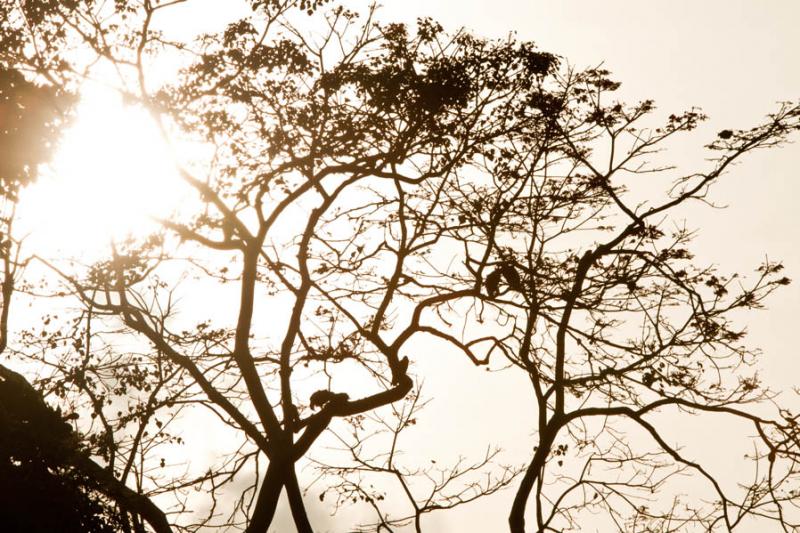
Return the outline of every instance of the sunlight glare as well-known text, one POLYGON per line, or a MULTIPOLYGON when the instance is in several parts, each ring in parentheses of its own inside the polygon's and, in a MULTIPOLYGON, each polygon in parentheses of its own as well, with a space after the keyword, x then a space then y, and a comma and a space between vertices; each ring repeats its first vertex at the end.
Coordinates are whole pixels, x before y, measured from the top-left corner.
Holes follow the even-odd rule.
POLYGON ((141 108, 123 105, 121 97, 107 89, 89 86, 84 90, 72 125, 63 135, 50 164, 43 169, 38 181, 23 193, 20 203, 20 225, 23 233, 30 233, 25 242, 37 253, 51 256, 57 253, 69 256, 80 256, 86 260, 107 252, 112 240, 120 240, 129 235, 144 236, 158 228, 153 217, 164 217, 175 211, 188 196, 188 188, 180 178, 167 145, 163 140, 153 119, 141 108))

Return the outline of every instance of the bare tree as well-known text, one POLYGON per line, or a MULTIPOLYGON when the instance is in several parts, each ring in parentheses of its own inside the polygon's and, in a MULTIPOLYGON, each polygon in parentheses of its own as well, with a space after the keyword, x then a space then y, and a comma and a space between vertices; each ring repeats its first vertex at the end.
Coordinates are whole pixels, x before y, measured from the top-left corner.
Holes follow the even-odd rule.
MULTIPOLYGON (((612 98, 618 85, 601 69, 578 72, 565 68, 555 78, 549 94, 533 106, 543 119, 540 132, 502 144, 486 155, 481 177, 461 182, 445 192, 452 200, 450 210, 441 213, 442 221, 457 216, 448 236, 464 246, 464 267, 448 271, 437 306, 452 308, 466 297, 473 303, 458 329, 475 331, 488 321, 495 332, 491 344, 471 359, 499 353, 528 375, 538 407, 536 418, 538 433, 533 456, 518 489, 509 518, 511 531, 524 532, 527 503, 533 500, 536 531, 580 530, 585 521, 605 510, 609 526, 624 530, 732 530, 752 515, 773 520, 786 531, 796 528, 798 438, 797 417, 773 403, 777 395, 761 385, 754 368, 758 354, 741 343, 746 331, 733 325, 738 310, 760 308, 765 297, 789 280, 781 275, 781 263, 765 261, 750 278, 697 265, 688 249, 693 233, 670 215, 689 202, 709 202, 709 188, 745 153, 781 145, 800 125, 800 107, 787 103, 756 128, 720 131, 707 147, 711 154, 708 169, 686 172, 656 159, 669 138, 694 129, 705 117, 697 110, 670 116, 663 126, 648 125, 646 117, 655 109, 649 101, 629 107, 612 98), (751 423, 756 435, 754 446, 755 475, 735 497, 715 474, 674 447, 653 415, 666 412, 678 417, 695 415, 729 417, 751 423), (679 473, 696 475, 713 489, 710 504, 690 500, 688 508, 664 498, 679 473), (664 192, 651 185, 677 175, 664 192)), ((431 327, 441 332, 450 329, 444 320, 431 327)))
POLYGON ((359 531, 392 531, 413 524, 415 532, 423 532, 422 519, 425 514, 456 508, 507 488, 524 469, 518 466, 507 465, 500 462, 501 449, 489 447, 481 458, 471 461, 460 455, 440 464, 434 459, 420 465, 419 457, 404 457, 403 449, 411 449, 402 443, 403 431, 416 425, 428 402, 420 399, 419 387, 401 402, 391 405, 387 415, 377 412, 347 419, 349 426, 346 431, 331 430, 335 438, 337 454, 330 446, 327 456, 313 461, 323 487, 318 496, 322 502, 330 494, 334 500, 334 513, 346 505, 362 502, 368 504, 375 514, 375 521, 359 525, 359 531))
MULTIPOLYGON (((510 512, 511 531, 524 531, 526 503, 533 498, 537 531, 574 529, 600 509, 618 529, 734 528, 752 514, 791 528, 798 439, 795 418, 783 410, 767 416, 748 408, 773 397, 747 370, 753 359, 731 321, 738 309, 757 307, 771 291, 786 282, 777 263, 764 263, 751 284, 694 264, 686 246, 692 234, 667 218, 686 203, 706 199, 709 188, 742 154, 781 144, 798 126, 798 108, 787 103, 765 123, 749 130, 723 130, 709 146, 714 156, 709 169, 681 174, 660 200, 651 189, 636 197, 642 179, 675 170, 646 162, 671 137, 694 128, 704 117, 696 111, 670 116, 663 127, 641 127, 653 103, 630 106, 608 99, 618 85, 602 70, 575 71, 528 43, 483 40, 462 31, 450 34, 428 19, 412 30, 337 8, 323 13, 317 1, 250 1, 254 13, 198 39, 179 38, 161 21, 193 4, 187 1, 113 2, 2 2, 2 62, 67 89, 98 76, 157 119, 163 140, 175 148, 177 168, 197 199, 163 220, 160 234, 116 243, 106 259, 83 270, 65 261, 43 259, 84 307, 71 325, 50 328, 38 341, 28 334, 19 352, 51 366, 41 384, 74 410, 92 413, 77 424, 115 482, 169 511, 169 525, 157 529, 239 528, 266 532, 284 489, 298 531, 312 530, 296 468, 326 430, 364 419, 399 434, 410 415, 396 406, 393 423, 378 412, 411 395, 420 337, 435 337, 479 366, 500 355, 529 376, 537 405, 538 441, 510 512), (768 465, 735 501, 706 469, 671 447, 650 415, 669 408, 748 419, 759 433, 754 460, 768 465), (167 464, 163 454, 181 444, 180 427, 193 417, 226 438, 226 446, 203 464, 167 464), (646 495, 677 481, 675 474, 692 471, 712 485, 717 502, 688 509, 673 502, 651 507, 646 495), (639 451, 637 431, 655 443, 655 450, 639 451), (191 489, 208 495, 199 505, 191 489)), ((396 522, 341 464, 339 493, 370 497, 381 528, 392 527, 438 508, 452 507, 507 486, 515 469, 496 470, 487 485, 466 484, 466 492, 445 492, 462 475, 492 465, 492 451, 476 463, 456 461, 423 498, 408 489, 404 498, 413 511, 396 522)), ((407 490, 409 476, 431 472, 364 455, 359 434, 342 442, 370 473, 385 472, 407 490)), ((125 527, 142 529, 142 509, 122 508, 132 517, 125 527)))
MULTIPOLYGON (((93 74, 95 64, 110 64, 119 75, 118 86, 128 99, 148 108, 160 122, 166 142, 188 139, 203 144, 209 157, 178 166, 199 199, 189 212, 163 221, 164 233, 142 242, 118 243, 110 258, 82 272, 48 261, 87 308, 72 346, 82 357, 76 366, 48 346, 36 353, 54 363, 50 381, 94 411, 97 448, 121 482, 137 481, 138 489, 149 495, 170 495, 177 500, 176 524, 182 527, 246 525, 247 531, 264 531, 272 520, 281 490, 285 489, 297 529, 311 531, 294 466, 335 419, 365 413, 403 398, 412 389, 406 345, 416 333, 431 333, 418 319, 438 290, 422 277, 443 233, 433 216, 445 197, 435 195, 496 138, 531 128, 539 119, 523 112, 526 100, 540 89, 554 59, 526 43, 482 41, 463 32, 446 38, 436 24, 424 20, 414 36, 402 25, 382 26, 340 8, 328 13, 315 33, 300 32, 294 2, 256 2, 254 16, 232 23, 222 32, 181 44, 154 30, 160 15, 181 3, 43 4, 10 5, 8 20, 25 24, 30 42, 46 47, 53 32, 81 54, 59 53, 52 79, 61 74, 68 85, 93 74), (161 420, 179 416, 174 407, 207 407, 232 433, 244 438, 241 446, 219 456, 206 475, 163 478, 156 439, 165 440, 161 420), (200 319, 191 327, 180 326, 171 303, 175 268, 236 288, 237 302, 221 320, 200 319), (181 490, 190 487, 206 490, 212 500, 207 518, 197 524, 182 516, 181 490), (154 54, 176 58, 185 65, 175 83, 153 90, 150 83, 154 54), (215 512, 218 497, 242 470, 253 477, 236 504, 221 515, 215 512), (120 343, 112 317, 140 339, 141 349, 105 350, 120 343), (112 414, 126 395, 137 399, 125 409, 112 414), (273 308, 264 318, 257 309, 273 308)), ((15 61, 46 72, 49 64, 33 46, 18 49, 15 61)))

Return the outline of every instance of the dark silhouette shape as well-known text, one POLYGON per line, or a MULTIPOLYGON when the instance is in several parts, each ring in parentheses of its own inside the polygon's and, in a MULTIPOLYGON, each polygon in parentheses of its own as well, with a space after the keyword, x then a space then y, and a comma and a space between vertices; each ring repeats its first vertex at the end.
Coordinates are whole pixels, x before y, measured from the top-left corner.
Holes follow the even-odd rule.
POLYGON ((0 496, 0 530, 10 532, 109 532, 118 530, 119 522, 117 514, 112 505, 92 488, 93 481, 70 462, 77 449, 79 440, 57 410, 50 409, 22 376, 0 366, 0 496))
POLYGON ((318 390, 311 395, 310 400, 310 407, 313 409, 321 408, 330 403, 341 403, 347 401, 350 396, 346 393, 337 393, 327 390, 318 390))
POLYGON ((409 360, 407 356, 404 356, 398 363, 392 371, 392 385, 399 385, 402 379, 407 376, 407 372, 409 365, 409 360))
POLYGON ((524 286, 513 262, 505 262, 500 269, 504 278, 510 289, 514 290, 521 293, 524 292, 524 286))
POLYGON ((49 407, 38 393, 22 375, 0 365, 0 487, 13 487, 21 480, 13 504, 0 498, 0 517, 8 523, 19 524, 23 531, 116 531, 121 523, 119 512, 112 507, 113 502, 123 511, 140 515, 156 532, 165 533, 171 531, 165 515, 145 496, 124 485, 110 472, 93 461, 81 445, 81 436, 75 433, 59 411, 49 407), (48 529, 50 510, 63 521, 54 529, 48 529))
POLYGON ((505 261, 497 268, 488 274, 485 280, 485 285, 489 298, 496 298, 500 293, 500 286, 501 282, 505 282, 509 290, 513 290, 524 294, 524 286, 520 276, 513 262, 509 261, 505 261))
POLYGON ((502 272, 499 268, 489 273, 485 279, 485 283, 487 291, 487 295, 491 298, 495 298, 499 293, 499 286, 502 279, 502 272))

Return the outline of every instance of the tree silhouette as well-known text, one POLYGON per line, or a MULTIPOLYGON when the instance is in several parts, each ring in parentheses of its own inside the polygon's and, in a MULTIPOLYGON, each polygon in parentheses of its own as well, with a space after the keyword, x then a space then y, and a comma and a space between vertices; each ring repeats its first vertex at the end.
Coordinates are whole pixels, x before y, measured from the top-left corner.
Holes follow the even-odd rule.
MULTIPOLYGON (((688 247, 693 233, 663 216, 691 201, 706 201, 710 186, 744 153, 781 144, 800 124, 800 107, 786 103, 763 124, 746 130, 724 130, 706 147, 712 152, 708 169, 682 173, 676 168, 647 161, 670 137, 692 130, 705 117, 696 110, 670 116, 663 127, 639 126, 653 109, 651 101, 628 107, 612 99, 617 86, 603 69, 563 73, 548 95, 558 105, 540 110, 547 120, 543 133, 500 146, 501 157, 486 157, 481 180, 447 190, 452 211, 442 213, 442 223, 456 215, 447 235, 465 247, 464 269, 449 272, 437 306, 472 297, 471 311, 453 329, 477 329, 487 321, 499 326, 484 357, 496 351, 529 376, 536 402, 538 434, 531 462, 520 483, 509 517, 511 531, 525 531, 526 505, 533 500, 536 531, 558 531, 575 527, 605 511, 609 526, 627 530, 667 530, 676 522, 687 528, 732 530, 752 514, 778 522, 784 528, 796 528, 797 519, 790 511, 797 494, 798 427, 796 415, 781 409, 759 410, 755 404, 771 402, 775 394, 761 386, 754 369, 757 353, 743 345, 744 330, 735 326, 732 317, 739 309, 757 309, 773 290, 789 283, 779 262, 766 262, 757 267, 753 281, 736 273, 724 275, 696 263, 688 247), (713 414, 751 423, 757 435, 753 456, 756 474, 739 500, 723 489, 719 478, 683 454, 664 436, 670 428, 655 421, 653 415, 670 411, 684 414, 713 414), (677 509, 678 500, 649 501, 652 492, 674 490, 676 474, 697 475, 714 490, 710 504, 677 509), (678 174, 664 194, 650 191, 647 200, 632 203, 642 176, 678 174)), ((441 332, 451 329, 444 322, 431 326, 441 332)))
MULTIPOLYGON (((0 364, 0 486, 4 495, 0 511, 0 522, 5 531, 118 531, 120 526, 118 514, 111 502, 135 509, 153 523, 154 530, 165 529, 166 521, 160 511, 136 492, 126 487, 93 460, 85 450, 79 434, 75 433, 62 412, 47 405, 39 392, 19 373, 0 364)), ((7 350, 11 303, 17 284, 30 260, 24 256, 20 240, 14 237, 14 224, 20 191, 36 179, 39 165, 48 159, 73 99, 69 94, 50 86, 33 83, 16 69, 1 67, 0 72, 0 145, 4 158, 0 166, 0 193, 3 203, 1 225, 0 256, 2 260, 2 313, 0 317, 0 354, 7 350)))
POLYGON ((338 432, 332 429, 337 445, 330 450, 342 451, 339 463, 332 452, 325 458, 313 461, 320 480, 325 486, 319 493, 319 501, 333 500, 334 512, 355 502, 363 502, 370 506, 374 519, 358 525, 356 531, 390 531, 412 525, 417 532, 423 531, 422 521, 426 514, 449 510, 503 490, 509 486, 523 469, 517 466, 506 465, 501 462, 501 449, 489 447, 478 460, 470 460, 460 455, 448 459, 447 464, 438 464, 434 459, 428 464, 420 464, 418 459, 404 457, 402 442, 405 430, 414 426, 428 402, 420 398, 419 387, 402 401, 392 405, 388 416, 373 412, 363 418, 348 419, 347 431, 338 432), (381 439, 378 445, 373 444, 376 439, 381 439))
POLYGON ((53 317, 20 332, 18 354, 49 368, 36 385, 68 412, 79 413, 67 465, 82 465, 96 489, 116 505, 122 530, 216 528, 267 531, 284 490, 297 531, 313 531, 298 467, 330 437, 350 452, 348 465, 317 456, 316 463, 337 506, 356 499, 372 507, 377 531, 413 523, 420 532, 423 514, 460 505, 517 483, 509 520, 511 531, 524 531, 529 500, 536 531, 576 530, 602 512, 608 525, 623 530, 732 529, 752 515, 794 528, 789 508, 796 497, 798 439, 796 417, 783 410, 766 415, 753 407, 772 397, 747 370, 753 360, 732 320, 739 309, 756 308, 771 291, 788 282, 777 263, 762 264, 753 283, 697 265, 687 247, 692 235, 666 218, 686 203, 706 199, 711 185, 745 153, 780 145, 798 128, 799 108, 786 103, 763 124, 747 130, 723 130, 708 146, 713 156, 708 169, 678 174, 666 192, 635 201, 641 177, 675 170, 646 162, 669 138, 693 129, 705 117, 697 110, 671 116, 658 128, 646 125, 652 102, 629 106, 612 99, 618 85, 604 69, 576 70, 527 42, 485 40, 463 31, 450 34, 426 18, 414 27, 375 23, 373 16, 305 1, 251 1, 252 14, 196 39, 179 40, 160 24, 163 16, 192 2, 2 2, 2 62, 66 90, 104 71, 105 81, 157 119, 164 142, 176 147, 176 167, 197 198, 162 221, 162 232, 115 243, 107 258, 83 269, 68 261, 42 259, 64 284, 57 291, 82 303, 80 312, 67 321, 53 317), (478 366, 502 357, 530 379, 538 410, 531 416, 508 407, 509 424, 529 416, 539 432, 526 470, 499 465, 493 448, 475 462, 454 457, 445 470, 397 464, 395 445, 419 404, 412 375, 425 352, 424 337, 433 337, 478 366), (651 414, 672 407, 680 414, 705 413, 737 417, 753 424, 758 434, 753 460, 762 466, 740 501, 728 495, 711 473, 669 444, 651 414), (714 500, 686 507, 647 496, 674 486, 682 472, 695 472, 713 487, 714 500), (402 488, 410 512, 393 519, 362 474, 389 477, 402 488), (185 429, 193 423, 225 440, 211 457, 193 458, 181 445, 204 438, 185 429), (391 434, 391 447, 372 456, 364 444, 376 427, 391 434), (418 480, 442 474, 423 495, 418 480), (468 479, 487 472, 484 483, 468 479))

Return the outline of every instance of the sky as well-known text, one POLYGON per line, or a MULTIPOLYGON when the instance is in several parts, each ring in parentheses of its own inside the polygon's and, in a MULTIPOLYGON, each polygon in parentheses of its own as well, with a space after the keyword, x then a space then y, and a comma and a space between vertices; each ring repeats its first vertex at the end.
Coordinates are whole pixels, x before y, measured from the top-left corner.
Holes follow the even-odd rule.
MULTIPOLYGON (((711 116, 707 124, 671 147, 670 160, 691 169, 703 164, 703 146, 721 129, 750 127, 777 108, 776 102, 800 98, 800 70, 798 66, 800 1, 727 0, 640 2, 617 0, 508 0, 386 1, 377 16, 384 21, 414 21, 417 17, 431 16, 450 30, 465 27, 480 35, 503 38, 513 31, 519 39, 535 41, 541 49, 558 55, 577 67, 604 65, 623 84, 619 96, 628 101, 654 99, 662 116, 696 106, 711 116)), ((713 198, 726 209, 713 209, 699 203, 683 213, 689 226, 700 230, 693 249, 699 260, 717 264, 724 271, 746 271, 755 267, 766 257, 783 260, 788 277, 800 280, 800 212, 798 208, 800 145, 750 155, 713 189, 713 198)), ((527 384, 520 375, 467 368, 454 356, 443 353, 420 364, 429 391, 448 390, 447 404, 461 406, 455 413, 432 405, 409 441, 417 457, 445 459, 459 454, 477 458, 490 442, 506 448, 509 460, 526 458, 533 440, 530 426, 496 417, 498 410, 514 404, 521 409, 532 408, 527 384)), ((800 308, 800 282, 781 291, 768 301, 768 310, 753 314, 746 324, 750 332, 750 345, 763 348, 762 376, 780 390, 793 386, 800 371, 794 337, 796 311, 800 308)), ((514 490, 510 490, 472 506, 424 519, 429 531, 495 531, 504 522, 514 490)), ((222 2, 205 1, 195 20, 202 29, 213 29, 222 2)), ((720 462, 736 456, 694 443, 687 444, 699 456, 720 462)), ((696 423, 690 428, 701 440, 715 432, 715 428, 696 423)), ((311 511, 313 522, 325 524, 324 510, 311 511)), ((46 197, 60 194, 57 189, 43 189, 46 197)), ((285 531, 284 522, 278 522, 274 531, 285 531)))

